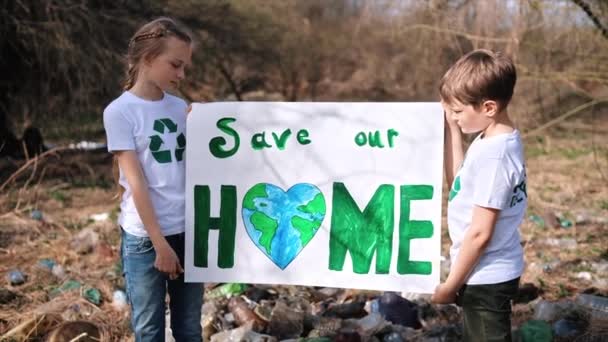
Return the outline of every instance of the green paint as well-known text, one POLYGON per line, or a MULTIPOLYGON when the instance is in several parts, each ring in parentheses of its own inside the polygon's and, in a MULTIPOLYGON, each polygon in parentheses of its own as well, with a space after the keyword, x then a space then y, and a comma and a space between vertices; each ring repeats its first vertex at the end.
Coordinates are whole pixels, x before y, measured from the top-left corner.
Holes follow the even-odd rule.
POLYGON ((513 207, 524 200, 524 198, 527 198, 526 182, 524 178, 521 183, 514 187, 513 191, 514 195, 513 195, 510 203, 510 207, 513 207))
POLYGON ((350 251, 354 272, 358 274, 368 274, 372 258, 376 252, 376 274, 389 274, 392 251, 392 238, 394 226, 394 185, 380 185, 362 213, 343 183, 334 183, 332 204, 333 208, 330 235, 329 270, 342 271, 347 251, 350 251))
POLYGON ((355 137, 355 143, 359 146, 364 146, 367 142, 367 138, 365 133, 363 132, 359 132, 355 137))
POLYGON ((271 248, 271 244, 278 227, 278 222, 272 218, 261 212, 257 211, 250 218, 251 222, 256 230, 260 231, 261 233, 259 240, 260 245, 264 247, 267 253, 270 254, 271 248))
POLYGON ((307 219, 304 219, 298 216, 294 216, 291 220, 291 223, 294 228, 300 232, 300 240, 302 246, 306 246, 309 241, 313 238, 316 232, 316 229, 320 226, 322 222, 318 220, 314 221, 311 221, 307 219))
POLYGON ((252 136, 251 141, 251 145, 254 150, 260 150, 264 148, 268 148, 273 147, 267 143, 265 139, 265 132, 260 132, 262 133, 257 133, 252 136))
POLYGON ((185 137, 183 133, 181 133, 177 138, 177 144, 178 146, 175 151, 175 156, 177 161, 182 161, 185 150, 186 141, 185 137))
POLYGON ((164 150, 166 151, 151 152, 151 153, 153 157, 157 162, 162 164, 167 163, 171 163, 172 159, 171 156, 171 152, 168 150, 164 150))
POLYGON ((434 229, 431 221, 420 221, 410 220, 411 201, 418 200, 429 200, 433 198, 433 186, 427 185, 403 185, 400 189, 400 201, 401 211, 399 225, 399 248, 397 266, 397 272, 400 274, 417 274, 428 275, 432 273, 432 266, 431 262, 425 261, 410 261, 410 244, 412 239, 423 238, 432 238, 434 229))
POLYGON ((454 199, 458 193, 461 189, 460 176, 457 176, 454 181, 451 189, 449 195, 448 200, 449 202, 452 201, 453 197, 454 199))
POLYGON ((302 145, 306 145, 311 143, 311 140, 307 137, 309 137, 309 133, 306 129, 302 129, 298 131, 297 136, 297 141, 302 145))
MULTIPOLYGON (((376 131, 367 133, 363 132, 359 132, 355 137, 355 143, 361 147, 367 144, 371 147, 385 148, 383 141, 381 131, 377 130, 376 131)), ((387 130, 386 134, 386 138, 388 142, 389 147, 392 148, 394 147, 394 138, 399 135, 399 132, 392 128, 387 130)))
POLYGON ((370 131, 368 139, 369 140, 369 144, 371 147, 375 147, 384 148, 384 146, 382 142, 381 136, 379 131, 374 131, 376 132, 372 133, 370 131))
POLYGON ((164 134, 165 126, 160 120, 155 120, 153 124, 153 129, 157 132, 161 134, 164 134))
POLYGON ((186 139, 184 134, 182 133, 180 133, 177 138, 177 146, 180 148, 184 148, 186 145, 186 139))
POLYGON ((236 186, 230 185, 221 185, 220 212, 220 218, 210 216, 210 190, 209 186, 196 185, 194 189, 194 265, 197 267, 208 267, 209 235, 209 229, 219 229, 218 252, 218 268, 231 268, 234 264, 236 226, 236 217, 237 195, 236 186))
MULTIPOLYGON (((170 163, 172 160, 171 155, 171 151, 167 150, 159 150, 164 143, 163 139, 158 135, 153 135, 149 137, 150 139, 149 148, 154 159, 160 163, 170 163)), ((163 134, 165 133, 165 127, 169 129, 169 133, 173 133, 177 132, 177 124, 168 118, 154 120, 153 129, 157 132, 163 134)), ((180 133, 177 137, 177 146, 175 152, 176 161, 182 161, 185 148, 186 140, 184 134, 180 133)))
MULTIPOLYGON (((168 118, 160 119, 160 120, 164 125, 164 126, 168 128, 170 133, 175 133, 177 130, 177 124, 175 124, 172 120, 168 118)), ((165 132, 160 132, 163 133, 165 132)))
POLYGON ((268 196, 266 191, 266 187, 264 183, 258 183, 247 192, 243 200, 243 207, 250 210, 255 211, 256 209, 254 201, 255 198, 267 198, 268 196))
POLYGON ((157 135, 155 135, 148 137, 150 138, 150 142, 149 147, 151 151, 158 151, 164 142, 163 141, 161 137, 157 135))
POLYGON ((311 201, 305 205, 298 206, 298 208, 297 209, 303 212, 308 213, 314 214, 318 213, 323 215, 325 214, 326 206, 324 197, 322 193, 319 193, 314 197, 312 201, 311 201))
POLYGON ((279 150, 283 150, 285 149, 285 145, 288 138, 291 134, 291 129, 286 129, 279 138, 276 133, 272 132, 272 135, 274 139, 276 145, 279 150))
POLYGON ((223 148, 227 143, 226 139, 223 137, 216 137, 210 140, 209 144, 210 152, 217 158, 226 158, 230 157, 235 154, 238 150, 240 143, 240 138, 237 131, 230 127, 229 125, 237 120, 234 118, 221 118, 216 124, 217 128, 223 132, 234 138, 234 147, 228 150, 223 148))
POLYGON ((387 133, 388 137, 389 147, 392 148, 394 147, 394 138, 399 135, 398 131, 397 131, 393 129, 389 129, 387 133))

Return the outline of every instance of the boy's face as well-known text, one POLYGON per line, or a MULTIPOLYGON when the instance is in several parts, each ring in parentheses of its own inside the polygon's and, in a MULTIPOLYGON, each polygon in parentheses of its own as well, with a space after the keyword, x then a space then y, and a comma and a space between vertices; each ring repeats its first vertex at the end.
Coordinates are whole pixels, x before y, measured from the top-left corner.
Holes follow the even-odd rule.
POLYGON ((456 100, 453 100, 449 103, 442 101, 442 105, 447 115, 448 119, 450 119, 459 126, 463 133, 468 134, 477 133, 486 129, 492 124, 492 114, 488 112, 488 108, 483 104, 476 107, 472 105, 465 105, 456 100))

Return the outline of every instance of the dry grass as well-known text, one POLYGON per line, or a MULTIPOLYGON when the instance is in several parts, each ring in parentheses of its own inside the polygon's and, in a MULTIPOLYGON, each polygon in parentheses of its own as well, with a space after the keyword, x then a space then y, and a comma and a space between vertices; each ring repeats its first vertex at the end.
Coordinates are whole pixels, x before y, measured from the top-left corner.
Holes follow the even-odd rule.
MULTIPOLYGON (((72 173, 57 173, 60 178, 37 180, 24 189, 22 181, 12 185, 0 198, 0 273, 5 274, 17 267, 29 276, 24 286, 6 287, 20 296, 16 299, 0 306, 0 335, 41 313, 60 315, 61 320, 88 320, 98 324, 105 334, 115 340, 126 340, 132 338, 129 331, 127 312, 115 310, 111 304, 112 290, 123 285, 118 265, 119 259, 118 252, 119 234, 112 219, 98 223, 90 219, 91 215, 103 212, 116 213, 118 204, 113 200, 114 190, 110 187, 74 186, 72 180, 98 176, 110 177, 110 163, 106 156, 99 154, 100 160, 80 160, 95 166, 95 173, 87 171, 89 167, 81 167, 82 178, 76 174, 77 167, 67 167, 72 173), (104 299, 98 307, 84 300, 76 290, 50 299, 49 293, 63 282, 38 265, 38 260, 49 257, 65 267, 68 278, 99 289, 104 299), (100 247, 87 254, 78 254, 70 245, 76 235, 85 228, 93 229, 99 235, 100 247), (29 214, 33 208, 43 211, 44 221, 31 220, 29 214)), ((571 122, 555 128, 541 139, 531 138, 526 141, 528 176, 529 214, 543 215, 545 211, 555 212, 574 222, 578 215, 586 215, 589 222, 576 224, 569 228, 555 228, 541 227, 527 219, 521 229, 528 266, 521 281, 536 284, 544 291, 542 298, 549 300, 568 299, 601 283, 601 279, 607 279, 607 274, 598 274, 591 265, 608 262, 608 236, 604 233, 608 222, 608 186, 603 174, 607 172, 608 120, 597 120, 593 125, 571 122), (570 249, 548 246, 542 242, 548 238, 570 238, 576 240, 576 246, 570 249), (589 280, 576 277, 579 272, 590 272, 593 278, 589 280), (542 267, 557 260, 549 273, 542 267)), ((515 307, 514 323, 519 324, 531 318, 533 305, 521 304, 515 307)), ((606 322, 591 322, 589 334, 606 332, 606 322)), ((443 241, 445 255, 450 240, 445 237, 443 241)), ((607 288, 596 288, 595 293, 608 293, 607 288)), ((70 163, 78 163, 78 157, 72 157, 70 163)), ((59 170, 57 165, 48 165, 59 170)))

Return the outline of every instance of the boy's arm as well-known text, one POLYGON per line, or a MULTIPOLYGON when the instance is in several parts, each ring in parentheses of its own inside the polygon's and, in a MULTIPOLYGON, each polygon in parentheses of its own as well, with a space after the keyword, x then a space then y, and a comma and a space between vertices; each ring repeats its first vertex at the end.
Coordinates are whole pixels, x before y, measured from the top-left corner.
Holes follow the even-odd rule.
POLYGON ((461 130, 451 117, 447 110, 445 114, 444 161, 446 179, 448 183, 448 187, 451 187, 455 177, 463 161, 464 157, 463 140, 461 130))
POLYGON ((466 281, 469 275, 478 262, 485 249, 491 240, 500 210, 491 208, 480 207, 476 205, 473 209, 472 224, 466 232, 459 250, 459 253, 445 283, 438 286, 431 300, 437 303, 453 303, 457 292, 466 281))
POLYGON ((165 238, 162 234, 149 194, 145 178, 138 159, 134 151, 130 150, 124 151, 115 151, 119 165, 125 176, 132 192, 135 206, 157 254, 154 266, 160 271, 169 274, 172 279, 177 277, 183 270, 180 264, 177 256, 165 238))

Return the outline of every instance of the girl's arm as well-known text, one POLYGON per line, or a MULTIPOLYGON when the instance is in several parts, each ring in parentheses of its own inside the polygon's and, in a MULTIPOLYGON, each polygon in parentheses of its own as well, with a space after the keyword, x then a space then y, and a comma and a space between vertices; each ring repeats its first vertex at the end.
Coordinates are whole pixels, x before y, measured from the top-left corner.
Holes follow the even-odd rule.
POLYGON ((439 285, 431 299, 434 303, 450 303, 454 302, 457 292, 466 281, 469 275, 476 265, 487 246, 491 240, 500 210, 497 209, 474 206, 471 225, 466 232, 459 250, 459 253, 445 283, 439 285))
POLYGON ((451 187, 455 177, 464 159, 463 140, 461 130, 451 116, 450 112, 446 108, 445 113, 445 126, 444 149, 444 164, 447 183, 449 187, 451 187))
POLYGON ((124 173, 133 195, 134 203, 138 213, 153 244, 156 254, 155 267, 160 271, 169 274, 172 279, 177 277, 183 270, 176 254, 162 234, 149 194, 146 181, 138 159, 134 151, 130 150, 126 151, 115 151, 120 168, 124 173))

